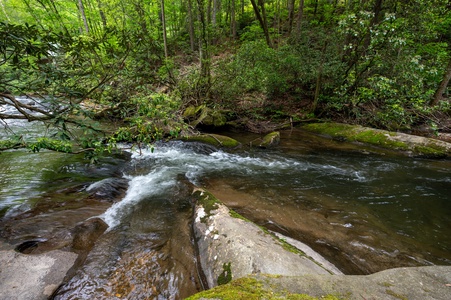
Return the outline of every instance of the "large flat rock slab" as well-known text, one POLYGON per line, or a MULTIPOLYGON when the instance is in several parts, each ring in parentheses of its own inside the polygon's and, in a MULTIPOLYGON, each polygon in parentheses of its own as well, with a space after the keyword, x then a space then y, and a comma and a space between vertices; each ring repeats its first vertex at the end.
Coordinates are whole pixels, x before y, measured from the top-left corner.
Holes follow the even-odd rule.
POLYGON ((311 258, 301 251, 236 214, 220 203, 208 192, 198 190, 200 200, 195 210, 194 230, 199 250, 200 263, 210 288, 232 280, 254 274, 269 274, 291 276, 310 274, 329 274, 340 273, 340 271, 329 264, 325 266, 311 258))
POLYGON ((386 270, 370 275, 357 275, 325 276, 311 275, 294 278, 272 278, 270 279, 261 277, 262 281, 269 285, 276 286, 278 291, 286 290, 295 293, 307 294, 316 297, 321 297, 325 295, 339 295, 348 299, 393 299, 426 300, 430 299, 443 300, 451 299, 451 266, 429 266, 425 267, 399 268, 386 270))
POLYGON ((451 300, 451 266, 429 266, 424 267, 397 268, 383 271, 370 275, 320 275, 314 274, 290 277, 280 276, 276 277, 261 274, 239 279, 230 283, 192 296, 188 300, 205 299, 237 300, 242 299, 335 299, 359 300, 363 299, 370 300, 397 300, 401 299, 416 300, 451 300))
POLYGON ((56 289, 62 282, 67 272, 73 266, 78 254, 57 250, 50 251, 42 254, 34 255, 27 255, 19 253, 13 250, 11 246, 3 243, 0 246, 0 300, 33 300, 48 299, 56 289))

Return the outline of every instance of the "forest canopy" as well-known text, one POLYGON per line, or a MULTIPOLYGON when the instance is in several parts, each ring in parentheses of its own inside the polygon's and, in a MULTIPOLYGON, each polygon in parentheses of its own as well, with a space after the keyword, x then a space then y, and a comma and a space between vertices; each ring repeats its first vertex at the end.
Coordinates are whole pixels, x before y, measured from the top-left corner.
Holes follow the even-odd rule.
POLYGON ((257 121, 294 122, 322 118, 392 130, 411 131, 424 126, 435 132, 450 130, 451 26, 451 3, 447 0, 285 0, 184 0, 174 1, 60 0, 0 0, 0 123, 7 135, 1 135, 0 149, 27 147, 34 151, 44 148, 72 153, 82 151, 93 155, 120 142, 147 144, 159 139, 176 137, 195 126, 222 125, 231 121, 251 130, 258 131, 257 121), (11 118, 43 123, 50 129, 38 139, 28 140, 7 127, 11 118), (25 95, 34 102, 18 100, 18 96, 25 95))

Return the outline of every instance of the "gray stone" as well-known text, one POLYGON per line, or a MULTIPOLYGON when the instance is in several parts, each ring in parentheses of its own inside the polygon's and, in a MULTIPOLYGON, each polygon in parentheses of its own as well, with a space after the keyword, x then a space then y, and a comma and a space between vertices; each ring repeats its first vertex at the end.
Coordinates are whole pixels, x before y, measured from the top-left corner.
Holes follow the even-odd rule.
POLYGON ((415 267, 390 269, 369 275, 317 275, 313 274, 297 277, 286 277, 272 278, 264 276, 256 277, 259 281, 264 282, 266 287, 277 293, 287 292, 298 294, 307 294, 318 298, 327 295, 335 295, 347 299, 395 299, 426 300, 430 299, 445 300, 451 299, 451 266, 428 266, 426 267, 415 267))
POLYGON ((231 270, 231 280, 247 276, 251 274, 270 274, 292 276, 307 274, 333 274, 339 270, 335 268, 329 269, 293 248, 286 251, 287 244, 259 227, 253 223, 240 218, 232 217, 228 208, 220 203, 216 203, 213 209, 206 209, 201 202, 197 205, 195 212, 194 230, 199 250, 200 262, 210 288, 218 285, 218 278, 231 270))
POLYGON ((27 255, 13 251, 11 246, 0 242, 2 244, 0 248, 0 300, 31 300, 48 299, 56 289, 62 282, 67 272, 73 266, 78 254, 57 250, 50 251, 42 254, 34 255, 27 255))

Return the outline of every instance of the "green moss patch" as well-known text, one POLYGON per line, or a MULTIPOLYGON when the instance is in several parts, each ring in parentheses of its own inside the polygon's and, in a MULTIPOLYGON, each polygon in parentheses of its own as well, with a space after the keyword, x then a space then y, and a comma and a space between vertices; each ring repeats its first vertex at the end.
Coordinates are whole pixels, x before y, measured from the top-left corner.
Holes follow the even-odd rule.
POLYGON ((218 285, 223 285, 228 283, 232 281, 232 277, 231 262, 227 263, 228 264, 224 263, 223 266, 223 271, 218 277, 217 281, 218 285))
POLYGON ((234 218, 240 219, 245 221, 248 222, 252 223, 252 221, 251 221, 235 211, 231 209, 229 211, 229 215, 234 218))
POLYGON ((339 300, 341 299, 333 295, 328 295, 318 298, 303 294, 293 294, 286 292, 285 293, 272 291, 273 290, 254 278, 241 278, 209 290, 198 293, 186 299, 188 300, 207 299, 236 300, 249 300, 272 299, 308 300, 315 300, 319 299, 332 300, 339 300))
POLYGON ((435 157, 447 157, 447 151, 444 149, 433 144, 428 144, 430 145, 417 145, 414 147, 414 151, 418 153, 420 153, 426 156, 435 157))
POLYGON ((285 250, 301 256, 305 256, 305 253, 294 246, 287 242, 283 239, 281 239, 275 236, 275 238, 279 241, 281 245, 285 250))
POLYGON ((404 300, 408 300, 408 298, 403 295, 397 293, 389 289, 388 290, 387 288, 386 293, 389 295, 398 299, 404 300))
POLYGON ((333 123, 311 123, 313 124, 308 124, 303 126, 304 129, 321 134, 328 135, 332 137, 341 137, 346 138, 347 134, 348 131, 352 130, 353 126, 345 124, 333 123))
POLYGON ((230 148, 236 148, 240 146, 241 145, 239 142, 232 138, 226 136, 214 134, 201 134, 203 135, 199 135, 184 137, 183 140, 188 141, 194 141, 203 143, 215 146, 215 147, 230 148))
POLYGON ((449 150, 444 146, 440 145, 435 141, 430 139, 426 139, 426 142, 413 142, 397 133, 353 125, 334 123, 315 123, 304 125, 302 128, 308 131, 328 136, 336 140, 354 142, 359 142, 388 149, 406 151, 410 151, 418 155, 430 157, 445 157, 449 155, 449 150))
POLYGON ((280 141, 280 132, 272 132, 263 137, 262 141, 259 146, 263 148, 270 148, 279 145, 280 141))
POLYGON ((305 125, 303 128, 307 130, 315 132, 320 134, 327 135, 335 139, 345 141, 355 142, 360 142, 378 146, 394 148, 407 150, 407 146, 404 142, 393 141, 389 139, 388 135, 393 135, 393 133, 383 132, 358 126, 345 124, 333 123, 317 123, 305 125))

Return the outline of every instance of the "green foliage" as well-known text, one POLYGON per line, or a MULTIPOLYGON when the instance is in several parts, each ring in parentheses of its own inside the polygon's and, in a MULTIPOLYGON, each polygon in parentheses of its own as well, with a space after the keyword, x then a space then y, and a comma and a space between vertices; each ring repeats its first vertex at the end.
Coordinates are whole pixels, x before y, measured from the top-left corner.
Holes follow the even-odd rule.
MULTIPOLYGON (((102 148, 107 140, 114 144, 120 141, 149 143, 157 139, 177 136, 184 127, 178 111, 190 105, 214 110, 220 107, 261 119, 268 115, 282 119, 296 115, 295 119, 317 116, 346 119, 351 122, 398 130, 408 129, 421 123, 436 124, 435 131, 441 130, 443 126, 438 119, 449 117, 449 103, 445 101, 432 108, 428 106, 442 79, 451 54, 451 11, 446 0, 385 1, 379 8, 376 1, 304 1, 303 23, 297 28, 297 7, 291 16, 289 7, 277 2, 264 2, 269 28, 276 47, 270 49, 263 40, 263 32, 250 3, 232 3, 211 7, 207 1, 165 2, 165 15, 169 57, 163 51, 161 3, 149 1, 122 2, 115 0, 102 1, 95 5, 85 5, 84 12, 74 2, 60 1, 45 2, 10 0, 1 4, 0 15, 0 92, 7 91, 16 95, 28 93, 44 95, 46 108, 43 118, 50 130, 57 128, 59 138, 84 148, 102 148), (114 125, 107 128, 95 125, 92 118, 101 119, 100 108, 114 125), (232 28, 237 28, 238 36, 231 36, 232 28), (234 13, 232 19, 232 4, 236 5, 234 13), (165 91, 166 96, 153 91, 165 91), (236 104, 251 103, 242 107, 236 104)), ((0 99, 1 104, 13 105, 12 101, 0 99)), ((222 125, 225 118, 217 118, 222 125)), ((448 98, 449 88, 444 95, 448 98)))
POLYGON ((38 142, 30 143, 26 146, 33 152, 38 152, 42 149, 46 149, 55 151, 59 152, 70 153, 72 152, 72 144, 66 141, 57 140, 53 139, 45 138, 40 138, 36 141, 38 142))
POLYGON ((118 142, 132 142, 148 144, 166 137, 177 137, 183 126, 181 119, 177 112, 180 104, 178 100, 169 97, 163 94, 137 94, 130 99, 124 113, 127 117, 125 119, 125 126, 120 127, 108 141, 114 144, 118 142))
POLYGON ((287 79, 281 73, 285 63, 289 63, 291 57, 284 59, 280 52, 268 47, 264 41, 260 40, 257 41, 244 43, 232 60, 221 66, 218 70, 219 74, 216 88, 219 93, 223 93, 230 96, 253 92, 259 92, 268 95, 283 93, 287 88, 287 79))

